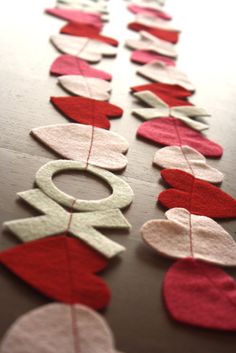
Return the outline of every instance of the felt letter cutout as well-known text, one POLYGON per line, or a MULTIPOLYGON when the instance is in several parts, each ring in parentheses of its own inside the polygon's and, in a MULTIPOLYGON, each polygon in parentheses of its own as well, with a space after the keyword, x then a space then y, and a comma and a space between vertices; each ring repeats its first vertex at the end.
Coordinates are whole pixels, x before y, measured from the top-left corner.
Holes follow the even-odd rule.
POLYGON ((112 76, 104 71, 95 69, 86 62, 85 61, 74 56, 66 55, 61 55, 54 61, 50 69, 50 73, 53 75, 80 75, 86 77, 90 77, 97 78, 110 81, 112 78, 112 76))
POLYGON ((158 96, 166 103, 171 107, 181 105, 191 105, 191 103, 187 101, 187 98, 191 96, 193 92, 188 90, 181 86, 177 85, 168 84, 160 83, 156 82, 156 83, 147 84, 135 86, 131 87, 132 92, 148 91, 152 92, 158 96), (175 103, 171 104, 173 98, 179 99, 180 101, 178 104, 174 102, 175 103), (165 100, 169 99, 169 101, 165 100), (185 103, 182 102, 184 101, 185 103))
POLYGON ((206 117, 210 116, 204 109, 199 107, 193 106, 183 106, 171 107, 167 104, 155 94, 149 91, 141 91, 134 94, 136 98, 143 102, 152 107, 153 108, 144 108, 134 109, 133 113, 138 116, 145 120, 149 120, 165 116, 171 116, 176 118, 185 123, 185 124, 198 131, 200 131, 208 128, 208 125, 202 123, 191 119, 191 118, 202 117, 206 117))
POLYGON ((126 46, 132 49, 145 50, 149 50, 159 54, 175 58, 177 57, 177 54, 175 50, 174 45, 168 42, 161 39, 156 38, 156 37, 149 33, 141 30, 140 35, 140 40, 126 40, 126 46))
POLYGON ((99 29, 103 28, 103 24, 100 15, 96 13, 87 13, 83 11, 77 10, 65 9, 54 8, 50 9, 46 9, 46 13, 60 18, 65 20, 74 22, 82 24, 91 25, 99 29))
POLYGON ((195 91, 193 86, 186 75, 187 74, 185 74, 174 67, 170 66, 168 66, 158 61, 154 61, 145 65, 144 65, 138 69, 137 73, 151 80, 167 84, 175 84, 179 85, 184 88, 191 91, 195 91))
POLYGON ((119 209, 112 209, 108 210, 82 213, 70 213, 66 211, 59 205, 38 189, 34 189, 16 194, 39 211, 45 215, 30 218, 10 221, 4 223, 4 227, 8 228, 12 232, 22 241, 26 242, 43 238, 49 236, 66 233, 68 232, 82 240, 90 246, 109 258, 113 257, 125 249, 124 247, 110 240, 94 228, 125 229, 130 229, 130 225, 122 214, 119 209))
POLYGON ((95 78, 87 78, 83 76, 73 75, 66 75, 58 78, 59 83, 68 91, 73 94, 80 96, 96 99, 104 101, 108 100, 110 96, 111 86, 111 84, 107 81, 95 78))
POLYGON ((121 153, 125 153, 128 150, 129 144, 123 137, 113 132, 98 128, 95 128, 89 125, 75 124, 64 124, 62 125, 52 125, 36 128, 32 130, 32 134, 42 142, 51 148, 56 152, 65 158, 79 161, 91 164, 99 167, 111 170, 116 170, 123 169, 127 164, 127 158, 121 153))
POLYGON ((179 258, 184 258, 190 256, 194 257, 194 258, 225 266, 236 266, 236 244, 232 237, 219 225, 213 220, 207 217, 194 215, 190 214, 186 209, 180 208, 173 208, 166 212, 165 214, 168 220, 151 220, 144 224, 141 229, 141 233, 144 241, 160 254, 168 257, 179 258))
POLYGON ((200 133, 190 128, 183 123, 177 119, 169 117, 164 118, 160 118, 151 120, 142 124, 137 131, 137 135, 162 145, 177 146, 181 146, 186 145, 195 149, 202 154, 207 157, 221 157, 223 153, 223 150, 221 146, 210 140, 200 133))
POLYGON ((137 14, 141 14, 156 18, 160 18, 164 20, 171 20, 171 16, 166 13, 162 11, 162 7, 160 5, 158 9, 153 9, 148 7, 144 7, 134 4, 136 3, 132 3, 127 6, 127 7, 132 13, 137 14))
POLYGON ((131 56, 131 60, 134 62, 142 64, 146 64, 152 61, 156 61, 157 60, 164 63, 164 64, 172 66, 175 66, 175 61, 167 57, 163 56, 157 54, 152 51, 146 50, 134 50, 131 56))
POLYGON ((190 147, 186 146, 172 146, 159 149, 155 154, 153 163, 163 168, 170 169, 179 169, 186 172, 191 174, 197 178, 213 183, 218 183, 222 182, 224 176, 221 172, 207 164, 205 159, 203 155, 194 149, 190 147))
POLYGON ((57 109, 70 119, 80 123, 94 126, 106 129, 110 129, 110 123, 108 118, 117 118, 122 116, 123 110, 117 106, 110 103, 88 98, 82 97, 51 97, 50 100, 57 109))
POLYGON ((57 34, 59 35, 54 35, 50 37, 51 42, 57 49, 66 54, 73 55, 80 58, 90 62, 99 62, 102 58, 102 56, 112 57, 116 55, 116 49, 115 47, 97 40, 91 39, 84 37, 78 37, 67 35, 61 34, 57 34))
POLYGON ((178 42, 179 38, 179 33, 175 31, 161 28, 156 28, 149 25, 142 24, 137 22, 132 22, 128 24, 128 28, 130 29, 138 32, 143 31, 147 32, 154 36, 158 38, 174 44, 175 44, 178 42))
POLYGON ((58 203, 71 208, 74 210, 83 211, 105 211, 107 210, 123 208, 129 205, 133 199, 133 192, 130 186, 122 179, 112 173, 102 169, 81 163, 77 161, 65 160, 55 160, 57 161, 48 162, 39 169, 36 174, 36 182, 43 192, 58 203), (54 184, 52 179, 55 174, 65 170, 74 170, 85 171, 98 177, 105 181, 112 189, 112 195, 106 198, 99 200, 85 200, 77 199, 59 190, 54 184))
POLYGON ((61 235, 56 237, 51 237, 26 243, 0 253, 0 262, 31 286, 50 298, 59 301, 70 303, 82 303, 96 309, 102 308, 108 305, 110 298, 110 292, 104 281, 94 274, 101 271, 108 266, 108 260, 104 257, 77 239, 61 235))
POLYGON ((1 347, 1 353, 70 353, 74 352, 87 353, 118 353, 115 349, 113 336, 111 331, 104 319, 94 311, 82 305, 69 305, 57 303, 52 303, 36 309, 22 316, 13 324, 5 335, 1 347), (72 328, 72 321, 74 325, 72 328))
POLYGON ((218 267, 214 266, 192 258, 186 258, 177 262, 170 268, 165 277, 163 290, 165 302, 168 310, 172 317, 176 320, 183 323, 206 328, 219 330, 236 331, 236 289, 235 280, 218 267))
POLYGON ((81 37, 85 37, 103 42, 114 46, 118 46, 118 41, 112 38, 105 36, 101 35, 99 29, 94 27, 95 26, 87 25, 82 25, 77 23, 71 22, 70 22, 61 28, 60 33, 72 35, 81 37))
POLYGON ((174 188, 166 190, 160 193, 158 200, 163 205, 168 208, 181 207, 186 208, 191 213, 214 218, 236 218, 236 200, 226 193, 217 187, 207 182, 200 180, 185 172, 175 169, 166 169, 161 172, 161 175, 166 182, 174 188))

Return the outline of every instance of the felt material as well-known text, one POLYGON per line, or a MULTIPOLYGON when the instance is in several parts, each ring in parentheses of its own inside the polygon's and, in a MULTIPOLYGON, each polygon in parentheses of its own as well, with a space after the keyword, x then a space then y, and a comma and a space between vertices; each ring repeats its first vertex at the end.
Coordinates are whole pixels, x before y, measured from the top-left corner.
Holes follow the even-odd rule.
POLYGON ((60 204, 61 204, 74 210, 83 211, 104 211, 110 209, 117 209, 126 207, 131 204, 134 195, 130 186, 122 179, 112 173, 111 172, 76 161, 66 160, 58 160, 49 162, 44 165, 37 171, 35 179, 37 184, 45 194, 60 204), (73 197, 63 192, 54 185, 53 177, 56 173, 69 170, 85 171, 105 181, 110 187, 112 191, 112 194, 106 198, 99 200, 84 200, 73 197))
POLYGON ((0 253, 0 262, 13 272, 19 277, 33 287, 48 297, 57 301, 61 301, 67 303, 81 303, 96 309, 102 308, 108 305, 110 298, 110 291, 104 282, 98 277, 95 274, 101 271, 108 266, 108 260, 104 257, 77 239, 61 235, 56 237, 51 237, 30 242, 15 247, 0 253))
POLYGON ((179 207, 185 208, 194 214, 202 215, 213 218, 236 218, 236 200, 226 193, 217 187, 207 182, 200 180, 185 172, 175 169, 166 169, 161 172, 162 178, 173 188, 164 191, 160 193, 158 200, 161 204, 168 208, 179 207))
POLYGON ((151 27, 150 24, 148 27, 147 25, 136 22, 132 22, 128 24, 128 28, 135 31, 139 32, 141 31, 145 31, 160 39, 164 40, 171 43, 175 44, 178 42, 179 38, 179 34, 178 32, 166 29, 160 28, 151 27))
POLYGON ((55 59, 55 60, 51 66, 50 71, 51 74, 56 75, 80 75, 86 77, 90 77, 97 78, 110 81, 112 78, 111 74, 108 73, 104 71, 96 69, 91 66, 85 61, 81 59, 74 56, 66 55, 62 55, 55 59))
POLYGON ((150 27, 158 28, 171 31, 180 32, 180 31, 178 28, 172 27, 172 23, 168 21, 158 18, 153 17, 148 14, 138 14, 135 18, 135 22, 150 27))
POLYGON ((151 9, 158 10, 162 9, 164 4, 165 4, 165 0, 132 0, 132 4, 133 3, 137 5, 151 9))
POLYGON ((145 120, 149 120, 169 115, 178 119, 185 123, 187 125, 198 131, 204 130, 208 128, 208 125, 202 123, 189 118, 206 117, 210 116, 206 111, 206 110, 200 107, 192 106, 183 106, 171 107, 167 104, 159 97, 153 93, 149 91, 134 92, 134 96, 152 108, 141 108, 135 109, 131 112, 145 120))
POLYGON ((180 208, 173 208, 165 213, 168 220, 151 220, 145 223, 140 230, 144 241, 156 251, 162 255, 173 258, 184 258, 190 256, 208 262, 218 264, 224 266, 236 266, 236 244, 232 237, 223 228, 210 218, 191 214, 186 209, 180 208))
POLYGON ((127 164, 127 158, 121 153, 125 153, 128 149, 129 145, 126 139, 116 133, 102 129, 80 124, 73 124, 68 124, 52 125, 35 128, 31 131, 34 137, 35 137, 59 154, 65 158, 79 161, 87 163, 110 170, 116 170, 123 169, 127 164))
POLYGON ((188 90, 181 86, 177 85, 168 84, 160 83, 156 82, 156 83, 147 84, 135 86, 131 87, 132 92, 147 91, 147 90, 152 92, 158 96, 170 106, 187 105, 191 105, 191 103, 186 99, 189 97, 193 94, 193 92, 188 90), (176 98, 180 99, 180 103, 179 104, 175 103, 175 99, 173 104, 171 104, 171 99, 169 98, 170 102, 166 102, 167 97, 176 98), (165 100, 162 96, 162 95, 166 97, 165 100), (183 101, 185 102, 183 105, 183 101))
POLYGON ((167 65, 174 66, 175 66, 175 61, 167 57, 159 55, 151 51, 147 50, 137 50, 133 51, 131 56, 131 60, 137 63, 144 64, 157 60, 162 62, 167 65))
POLYGON ((22 241, 26 242, 43 238, 49 236, 60 234, 69 233, 77 237, 96 250, 105 256, 110 258, 125 250, 125 248, 104 236, 96 229, 102 228, 115 229, 130 229, 130 225, 122 214, 118 209, 81 213, 71 213, 73 207, 70 207, 70 212, 68 212, 38 189, 33 189, 24 192, 18 193, 18 196, 43 214, 42 216, 10 221, 4 223, 4 227, 8 229, 12 232, 22 241))
POLYGON ((104 36, 100 34, 99 33, 99 29, 98 29, 93 26, 89 25, 82 25, 77 23, 71 22, 70 22, 61 28, 60 33, 72 35, 74 36, 85 37, 97 40, 114 46, 118 46, 118 41, 110 37, 104 36))
POLYGON ((96 78, 90 78, 82 76, 76 75, 64 75, 66 76, 61 76, 58 78, 58 82, 62 85, 61 86, 71 93, 80 96, 105 101, 109 99, 110 95, 111 88, 111 84, 107 81, 96 78))
POLYGON ((90 2, 90 4, 85 6, 83 3, 79 4, 71 4, 61 3, 57 3, 56 7, 59 9, 72 10, 79 10, 87 13, 88 14, 90 13, 94 15, 95 14, 99 15, 101 20, 105 21, 109 21, 109 15, 108 10, 98 6, 99 4, 100 3, 97 4, 93 2, 90 2))
POLYGON ((137 135, 162 145, 175 146, 181 146, 186 145, 195 149, 202 154, 207 157, 221 157, 223 153, 222 147, 216 143, 208 139, 203 135, 187 126, 183 123, 177 119, 169 117, 165 117, 151 120, 142 124, 137 131, 137 135))
POLYGON ((236 317, 235 313, 236 297, 236 288, 234 279, 218 267, 214 266, 192 258, 186 258, 177 262, 171 266, 164 279, 163 291, 165 303, 170 314, 177 321, 187 324, 211 329, 231 331, 236 331, 236 317))
POLYGON ((190 147, 186 146, 169 146, 171 147, 160 148, 155 154, 154 158, 153 163, 160 167, 167 169, 178 169, 186 172, 191 174, 197 178, 213 183, 219 183, 223 181, 224 175, 218 170, 208 165, 203 155, 194 149, 190 147))
POLYGON ((132 49, 143 50, 147 50, 152 51, 159 54, 170 57, 175 58, 177 57, 177 54, 173 44, 158 38, 147 32, 141 30, 140 34, 140 38, 139 40, 135 40, 131 39, 125 42, 126 46, 132 49))
POLYGON ((127 7, 132 13, 137 14, 141 14, 148 15, 152 17, 159 18, 166 20, 171 20, 171 16, 162 10, 162 9, 160 5, 159 9, 152 9, 147 7, 143 7, 132 3, 127 6, 127 7))
POLYGON ((69 35, 61 34, 57 34, 59 35, 54 35, 50 37, 52 44, 61 52, 66 54, 73 55, 89 62, 99 62, 102 58, 104 56, 108 57, 112 57, 116 55, 116 49, 115 47, 105 43, 97 40, 84 37, 77 37, 69 35))
POLYGON ((159 82, 166 84, 171 84, 175 85, 176 84, 190 91, 194 91, 194 87, 193 86, 186 75, 182 72, 174 67, 170 66, 168 66, 158 61, 154 61, 145 65, 144 65, 138 69, 137 73, 149 79, 154 81, 159 82))
POLYGON ((69 305, 58 303, 52 303, 33 310, 17 319, 4 336, 1 346, 1 352, 4 353, 78 353, 118 353, 115 349, 113 335, 111 331, 103 317, 87 307, 82 305, 69 305))
POLYGON ((50 100, 53 105, 63 114, 67 117, 72 120, 80 123, 102 128, 106 129, 110 129, 110 123, 108 118, 117 118, 122 116, 123 110, 119 107, 110 103, 88 98, 82 97, 51 97, 50 100))
POLYGON ((87 13, 83 11, 78 10, 64 9, 57 8, 53 8, 51 9, 46 9, 45 11, 46 13, 60 18, 64 20, 78 23, 82 24, 91 25, 99 29, 103 28, 103 23, 99 14, 95 13, 87 13))

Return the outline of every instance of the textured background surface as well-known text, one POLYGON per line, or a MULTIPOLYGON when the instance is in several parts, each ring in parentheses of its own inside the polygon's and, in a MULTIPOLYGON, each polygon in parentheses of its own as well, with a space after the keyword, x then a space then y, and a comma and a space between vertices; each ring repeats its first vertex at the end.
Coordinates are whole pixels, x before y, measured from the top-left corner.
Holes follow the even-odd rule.
MULTIPOLYGON (((156 255, 141 242, 139 232, 140 226, 149 219, 164 217, 164 210, 156 205, 155 196, 164 189, 158 169, 152 166, 152 159, 157 147, 136 138, 136 131, 141 121, 131 115, 131 109, 135 107, 134 99, 129 93, 129 87, 147 81, 135 75, 136 65, 129 63, 130 51, 123 46, 124 39, 138 36, 125 28, 127 23, 134 17, 125 10, 125 2, 121 0, 110 0, 110 6, 112 13, 111 23, 105 27, 104 32, 121 40, 117 59, 104 60, 97 67, 113 73, 113 90, 111 102, 124 108, 124 118, 111 121, 112 129, 128 139, 130 143, 128 168, 120 175, 131 185, 135 193, 134 204, 124 213, 133 227, 131 234, 120 232, 105 232, 113 239, 125 245, 128 250, 119 257, 113 260, 109 269, 102 274, 112 290, 113 295, 111 304, 106 310, 105 315, 114 332, 117 344, 117 348, 127 353, 179 353, 184 351, 194 353, 206 352, 211 353, 232 353, 235 349, 236 339, 235 334, 220 333, 183 326, 171 320, 163 305, 161 295, 162 279, 172 262, 156 255)), ((56 78, 48 76, 50 64, 59 55, 49 42, 49 35, 57 33, 64 21, 43 14, 43 8, 54 6, 54 1, 13 0, 4 2, 1 8, 0 19, 1 42, 0 69, 1 134, 0 145, 1 166, 0 185, 1 198, 0 211, 1 221, 27 217, 36 213, 30 208, 16 200, 16 192, 32 188, 36 171, 48 161, 58 157, 43 147, 28 134, 33 127, 57 123, 68 122, 49 103, 49 96, 63 96, 67 95, 56 83, 56 78)), ((225 6, 220 2, 208 0, 168 0, 168 8, 183 32, 178 47, 179 56, 178 67, 187 73, 197 88, 197 94, 192 100, 211 112, 210 128, 206 135, 224 146, 225 152, 221 160, 208 160, 209 164, 218 168, 226 174, 221 188, 236 198, 235 178, 236 174, 235 139, 236 52, 233 47, 235 28, 234 19, 235 9, 235 0, 228 0, 225 6)), ((13 321, 22 314, 49 301, 0 266, 0 334, 2 335, 13 321)), ((99 198, 109 194, 109 190, 98 181, 88 176, 66 173, 56 178, 56 183, 64 190, 82 198, 99 198)), ((13 246, 18 242, 11 234, 2 231, 0 242, 1 250, 13 246)), ((218 222, 235 237, 235 220, 218 222)), ((236 269, 229 271, 236 278, 236 269)))

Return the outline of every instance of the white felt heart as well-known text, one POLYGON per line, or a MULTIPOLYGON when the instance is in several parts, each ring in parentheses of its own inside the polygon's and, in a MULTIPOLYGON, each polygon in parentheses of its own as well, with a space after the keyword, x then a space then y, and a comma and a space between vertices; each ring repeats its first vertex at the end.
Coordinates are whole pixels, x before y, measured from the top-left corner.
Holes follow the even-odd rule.
POLYGON ((127 164, 127 158, 123 155, 128 149, 129 145, 126 139, 116 133, 89 125, 75 124, 69 123, 71 124, 66 124, 52 125, 35 128, 31 131, 34 137, 38 138, 42 142, 51 148, 56 152, 65 158, 85 162, 89 161, 89 164, 110 170, 118 170, 124 168, 127 164))
POLYGON ((198 131, 204 130, 208 128, 208 125, 191 119, 190 118, 204 117, 208 117, 211 115, 206 112, 206 110, 200 107, 192 106, 183 106, 171 107, 155 94, 149 91, 143 91, 134 93, 135 97, 153 108, 147 108, 135 109, 131 112, 145 120, 148 120, 161 117, 170 116, 177 118, 182 121, 187 125, 198 131))
POLYGON ((218 224, 210 218, 191 214, 186 209, 180 208, 173 208, 166 212, 165 214, 168 220, 151 220, 144 224, 141 229, 141 233, 144 241, 159 253, 165 256, 175 258, 184 258, 192 255, 194 258, 203 260, 208 262, 226 266, 236 266, 236 244, 231 236, 218 224))
POLYGON ((134 0, 129 4, 133 5, 137 5, 141 7, 143 7, 149 9, 160 11, 164 10, 163 9, 162 5, 157 1, 152 1, 138 0, 134 0))
POLYGON ((22 316, 13 324, 5 335, 1 344, 1 353, 73 353, 77 351, 80 353, 118 353, 115 349, 113 335, 105 320, 94 311, 83 305, 70 305, 58 303, 52 303, 36 309, 22 316))
POLYGON ((79 96, 91 98, 104 101, 108 100, 110 96, 109 92, 111 91, 111 84, 108 82, 104 80, 96 78, 91 78, 83 76, 77 75, 64 75, 66 76, 61 76, 58 78, 58 82, 67 90, 71 93, 79 96))
POLYGON ((107 6, 107 4, 105 3, 96 2, 83 0, 84 1, 78 2, 59 2, 57 5, 58 8, 72 9, 86 11, 86 12, 101 13, 108 13, 107 6))
POLYGON ((143 50, 148 50, 163 55, 176 58, 177 56, 174 45, 166 41, 160 39, 147 32, 141 30, 140 35, 140 39, 138 40, 126 40, 126 46, 132 48, 130 49, 143 50))
POLYGON ((186 74, 171 66, 168 66, 158 61, 154 61, 152 62, 147 64, 140 67, 137 72, 138 73, 143 76, 153 81, 168 84, 172 84, 172 85, 176 84, 181 86, 187 89, 187 90, 194 91, 194 87, 193 86, 189 80, 186 74))
POLYGON ((135 22, 150 27, 158 28, 171 31, 180 32, 180 29, 177 28, 173 26, 169 23, 170 21, 163 20, 159 18, 155 17, 150 16, 152 15, 146 14, 138 14, 135 18, 135 22))
POLYGON ((57 34, 59 35, 54 35, 50 37, 50 39, 54 46, 62 52, 66 54, 72 55, 91 62, 97 62, 101 60, 103 56, 116 56, 116 49, 115 47, 100 41, 83 37, 78 37, 69 35, 61 34, 57 34))
POLYGON ((154 158, 153 163, 163 168, 170 169, 179 169, 184 171, 193 175, 197 178, 213 183, 218 183, 223 181, 224 175, 218 170, 208 165, 204 156, 200 153, 194 149, 188 146, 169 146, 160 149, 156 152, 154 158))

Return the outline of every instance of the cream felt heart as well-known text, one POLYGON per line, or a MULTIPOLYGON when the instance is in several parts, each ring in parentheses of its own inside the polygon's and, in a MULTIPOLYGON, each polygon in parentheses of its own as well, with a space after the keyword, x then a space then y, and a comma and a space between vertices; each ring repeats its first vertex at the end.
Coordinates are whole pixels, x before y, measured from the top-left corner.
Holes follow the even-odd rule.
POLYGON ((162 5, 155 1, 148 1, 148 2, 144 0, 134 0, 129 4, 134 5, 138 5, 138 6, 153 10, 162 11, 162 5))
POLYGON ((177 56, 174 45, 168 42, 158 38, 147 32, 141 30, 140 35, 140 39, 138 40, 127 40, 126 42, 126 46, 132 48, 130 49, 143 50, 147 50, 167 56, 176 58, 177 56))
POLYGON ((78 37, 70 35, 58 34, 59 35, 54 35, 50 37, 50 39, 54 46, 62 52, 66 54, 72 55, 91 62, 97 62, 101 60, 103 56, 116 56, 116 48, 103 42, 97 40, 91 39, 84 37, 78 37))
POLYGON ((149 27, 157 28, 165 30, 169 30, 177 32, 180 32, 180 29, 177 28, 172 26, 169 22, 169 21, 164 20, 159 18, 153 17, 150 15, 146 13, 147 14, 138 14, 135 18, 135 22, 136 22, 149 27))
POLYGON ((104 101, 108 100, 110 96, 111 87, 110 83, 104 80, 97 78, 89 78, 84 76, 76 75, 67 75, 63 76, 59 76, 58 81, 65 89, 71 93, 79 96, 91 98, 104 101))
POLYGON ((116 133, 99 128, 93 127, 91 125, 75 124, 69 123, 71 124, 66 124, 52 125, 35 128, 31 131, 34 137, 35 137, 65 158, 80 161, 103 168, 111 170, 118 170, 124 168, 127 164, 127 159, 123 154, 128 150, 129 144, 123 137, 116 133))
POLYGON ((202 117, 206 117, 211 116, 203 108, 194 106, 176 106, 171 107, 155 94, 149 91, 134 92, 134 96, 143 102, 152 107, 153 108, 147 108, 135 109, 131 112, 145 120, 148 120, 168 116, 174 117, 180 120, 197 131, 201 131, 207 129, 209 125, 190 119, 193 118, 202 117))
POLYGON ((159 253, 165 256, 175 258, 184 258, 189 256, 209 262, 225 266, 236 266, 236 244, 231 236, 218 224, 210 218, 191 214, 186 209, 180 208, 173 208, 166 212, 165 214, 168 220, 151 220, 144 224, 141 229, 141 233, 144 241, 159 253))
POLYGON ((152 62, 147 64, 140 67, 137 72, 138 73, 143 76, 151 80, 156 82, 160 82, 165 84, 169 84, 173 85, 176 84, 188 90, 193 91, 194 91, 194 87, 193 86, 189 80, 186 74, 180 71, 174 67, 168 66, 158 61, 154 61, 152 62))
POLYGON ((104 318, 86 306, 77 304, 75 305, 70 305, 58 303, 52 303, 33 310, 19 318, 10 328, 4 337, 1 346, 1 353, 73 353, 77 352, 82 353, 118 353, 115 348, 113 335, 104 318))
POLYGON ((179 169, 184 171, 193 175, 197 178, 213 183, 219 183, 223 181, 224 175, 218 170, 208 165, 205 158, 201 153, 194 149, 188 146, 170 146, 159 149, 155 154, 154 158, 153 163, 160 167, 167 169, 179 169))
POLYGON ((78 2, 59 2, 57 5, 58 8, 73 9, 81 10, 87 12, 99 13, 104 14, 108 13, 107 7, 106 3, 99 3, 101 2, 96 3, 91 1, 82 0, 84 1, 78 2))

